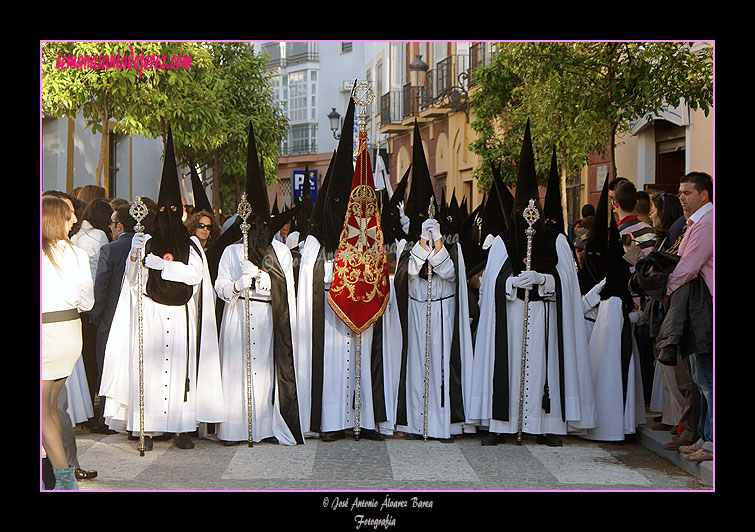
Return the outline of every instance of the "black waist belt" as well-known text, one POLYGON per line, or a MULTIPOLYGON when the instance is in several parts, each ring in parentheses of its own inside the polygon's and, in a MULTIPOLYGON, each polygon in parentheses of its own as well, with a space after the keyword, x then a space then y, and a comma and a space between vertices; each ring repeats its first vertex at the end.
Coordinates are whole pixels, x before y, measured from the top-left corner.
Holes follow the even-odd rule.
POLYGON ((240 297, 237 299, 242 300, 246 300, 254 302, 258 302, 263 303, 272 304, 272 299, 266 299, 248 298, 240 297))
MULTIPOLYGON (((451 295, 435 299, 429 300, 432 302, 442 301, 451 298, 453 298, 455 294, 451 294, 451 295)), ((418 302, 425 303, 428 301, 426 300, 420 300, 415 298, 411 296, 409 296, 410 299, 418 302)))
POLYGON ((78 309, 75 308, 66 310, 49 312, 42 313, 42 323, 52 323, 57 322, 72 321, 80 318, 78 309))

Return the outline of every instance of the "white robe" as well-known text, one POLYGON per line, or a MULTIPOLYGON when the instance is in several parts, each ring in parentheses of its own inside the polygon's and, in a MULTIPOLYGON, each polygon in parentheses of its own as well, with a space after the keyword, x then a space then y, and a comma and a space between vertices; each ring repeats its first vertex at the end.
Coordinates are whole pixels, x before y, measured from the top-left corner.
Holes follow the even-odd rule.
MULTIPOLYGON (((215 287, 218 296, 225 301, 223 318, 219 338, 225 411, 224 417, 226 421, 217 426, 218 439, 225 441, 248 441, 247 382, 245 336, 244 301, 240 293, 234 293, 233 283, 241 277, 241 262, 243 258, 243 243, 227 246, 220 260, 215 287)), ((250 349, 252 373, 253 403, 252 430, 253 442, 274 436, 282 445, 295 445, 296 441, 280 412, 279 390, 275 383, 275 367, 273 355, 274 330, 272 304, 263 302, 271 300, 270 292, 261 292, 256 289, 250 289, 249 314, 251 345, 250 349), (273 399, 273 389, 277 393, 273 399)), ((272 244, 282 270, 285 274, 288 299, 290 327, 295 360, 296 345, 293 341, 296 328, 296 310, 291 253, 286 245, 274 239, 272 244)))
MULTIPOLYGON (((556 242, 558 260, 557 269, 561 282, 563 305, 565 415, 566 421, 562 420, 558 360, 557 313, 553 276, 545 275, 547 282, 536 289, 543 295, 548 294, 549 335, 548 340, 548 379, 550 402, 550 413, 546 414, 542 407, 543 386, 545 381, 545 304, 541 301, 529 302, 528 337, 525 376, 525 395, 522 432, 532 434, 566 434, 571 430, 595 427, 596 420, 596 406, 589 359, 587 334, 576 270, 569 245, 563 235, 558 235, 556 242)), ((496 433, 518 433, 518 426, 524 310, 524 302, 516 297, 516 289, 511 286, 511 276, 506 283, 506 303, 508 338, 509 421, 492 419, 493 401, 493 371, 495 359, 495 285, 499 273, 508 256, 504 241, 497 236, 490 248, 486 267, 481 282, 481 305, 475 347, 473 377, 473 392, 467 413, 467 420, 496 433)))
POLYGON ((79 357, 74 365, 71 375, 65 380, 65 385, 67 393, 67 411, 71 420, 72 426, 85 422, 94 417, 93 406, 90 394, 83 361, 83 357, 79 357))
MULTIPOLYGON (((355 420, 354 402, 356 366, 356 336, 334 312, 328 303, 326 294, 324 298, 324 339, 321 432, 331 432, 354 428, 355 420)), ((388 306, 383 315, 383 389, 387 420, 376 423, 373 408, 370 359, 374 324, 361 333, 360 426, 364 429, 375 430, 384 434, 392 434, 395 423, 396 372, 393 363, 397 349, 400 357, 401 337, 392 331, 399 330, 397 308, 388 306)), ((297 380, 301 396, 301 409, 304 431, 309 436, 316 434, 311 426, 312 352, 312 290, 314 267, 321 246, 316 237, 308 235, 302 247, 297 296, 297 380)), ((333 278, 333 261, 327 261, 324 266, 324 289, 328 289, 333 278)))
POLYGON ((590 359, 596 398, 597 416, 597 426, 578 434, 586 439, 604 441, 623 441, 626 434, 634 434, 638 424, 644 423, 645 412, 643 388, 639 360, 639 354, 633 334, 632 337, 632 353, 627 378, 627 396, 624 402, 621 361, 621 335, 624 318, 621 298, 611 297, 599 302, 597 318, 589 344, 590 359))
MULTIPOLYGON (((187 334, 185 306, 170 306, 158 304, 146 296, 142 297, 143 311, 144 431, 150 432, 182 433, 196 430, 200 422, 215 423, 223 421, 223 403, 213 289, 209 275, 206 258, 196 237, 191 237, 199 248, 201 255, 191 248, 188 264, 167 261, 162 274, 163 279, 186 283, 194 287, 194 293, 188 304, 189 313, 188 324, 189 357, 188 372, 190 388, 184 403, 185 378, 187 374, 187 334), (196 344, 197 305, 200 284, 202 288, 202 320, 201 351, 197 373, 196 344)), ((115 430, 140 431, 137 299, 137 263, 127 259, 124 281, 106 346, 100 394, 106 397, 104 416, 108 426, 115 430)), ((148 269, 143 267, 143 282, 146 287, 148 269)))
MULTIPOLYGON (((457 243, 457 267, 444 246, 438 252, 424 249, 417 242, 410 253, 408 264, 408 290, 406 392, 407 425, 396 425, 399 431, 424 435, 424 410, 428 281, 419 277, 419 272, 426 259, 432 267, 432 283, 430 329, 430 364, 428 414, 428 437, 445 439, 468 430, 462 422, 451 423, 450 369, 452 340, 454 333, 457 283, 464 283, 459 291, 461 376, 463 401, 466 405, 471 388, 471 374, 473 353, 469 320, 465 265, 461 247, 457 243)), ((404 245, 402 241, 396 256, 401 257, 404 245)))

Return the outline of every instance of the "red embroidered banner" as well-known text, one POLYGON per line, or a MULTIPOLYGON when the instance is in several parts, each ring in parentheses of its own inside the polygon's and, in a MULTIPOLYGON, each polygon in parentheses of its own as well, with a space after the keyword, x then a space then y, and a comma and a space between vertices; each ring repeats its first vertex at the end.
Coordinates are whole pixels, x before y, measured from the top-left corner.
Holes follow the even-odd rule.
POLYGON ((383 315, 389 297, 389 276, 379 212, 367 146, 366 132, 360 132, 357 162, 344 225, 334 263, 333 279, 328 294, 328 303, 341 320, 356 334, 360 334, 383 315))

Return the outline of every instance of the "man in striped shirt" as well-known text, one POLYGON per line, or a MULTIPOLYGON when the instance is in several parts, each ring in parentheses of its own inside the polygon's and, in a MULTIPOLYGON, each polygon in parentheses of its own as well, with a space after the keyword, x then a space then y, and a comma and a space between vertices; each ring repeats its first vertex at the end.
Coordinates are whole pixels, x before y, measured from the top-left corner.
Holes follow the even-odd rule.
POLYGON ((636 212, 637 198, 637 191, 635 186, 631 181, 625 180, 618 183, 614 192, 613 203, 617 216, 618 228, 627 252, 632 245, 637 245, 645 257, 654 249, 656 242, 656 234, 653 228, 647 223, 642 221, 636 212))
MULTIPOLYGON (((634 184, 628 180, 622 180, 616 184, 612 200, 617 218, 617 224, 626 252, 625 258, 632 264, 630 268, 632 274, 635 270, 634 265, 639 259, 647 255, 654 250, 656 243, 656 234, 652 226, 642 220, 637 213, 638 193, 634 184)), ((641 320, 633 327, 633 332, 638 348, 645 403, 649 404, 654 372, 654 357, 650 341, 648 324, 641 320)), ((637 309, 644 310, 648 299, 635 296, 634 301, 637 309)))

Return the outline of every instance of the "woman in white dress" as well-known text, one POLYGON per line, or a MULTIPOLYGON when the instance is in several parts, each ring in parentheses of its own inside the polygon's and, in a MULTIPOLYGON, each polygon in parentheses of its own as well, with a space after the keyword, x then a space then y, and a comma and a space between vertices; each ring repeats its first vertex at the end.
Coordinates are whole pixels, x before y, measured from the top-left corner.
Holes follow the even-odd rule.
POLYGON ((63 199, 52 197, 42 197, 42 255, 41 260, 42 282, 42 369, 42 443, 46 454, 52 465, 56 481, 56 489, 73 490, 78 489, 74 471, 76 467, 69 467, 62 441, 60 420, 57 411, 58 396, 81 353, 82 341, 79 313, 91 310, 94 300, 92 279, 87 253, 74 246, 67 236, 76 219, 74 212, 63 199))

